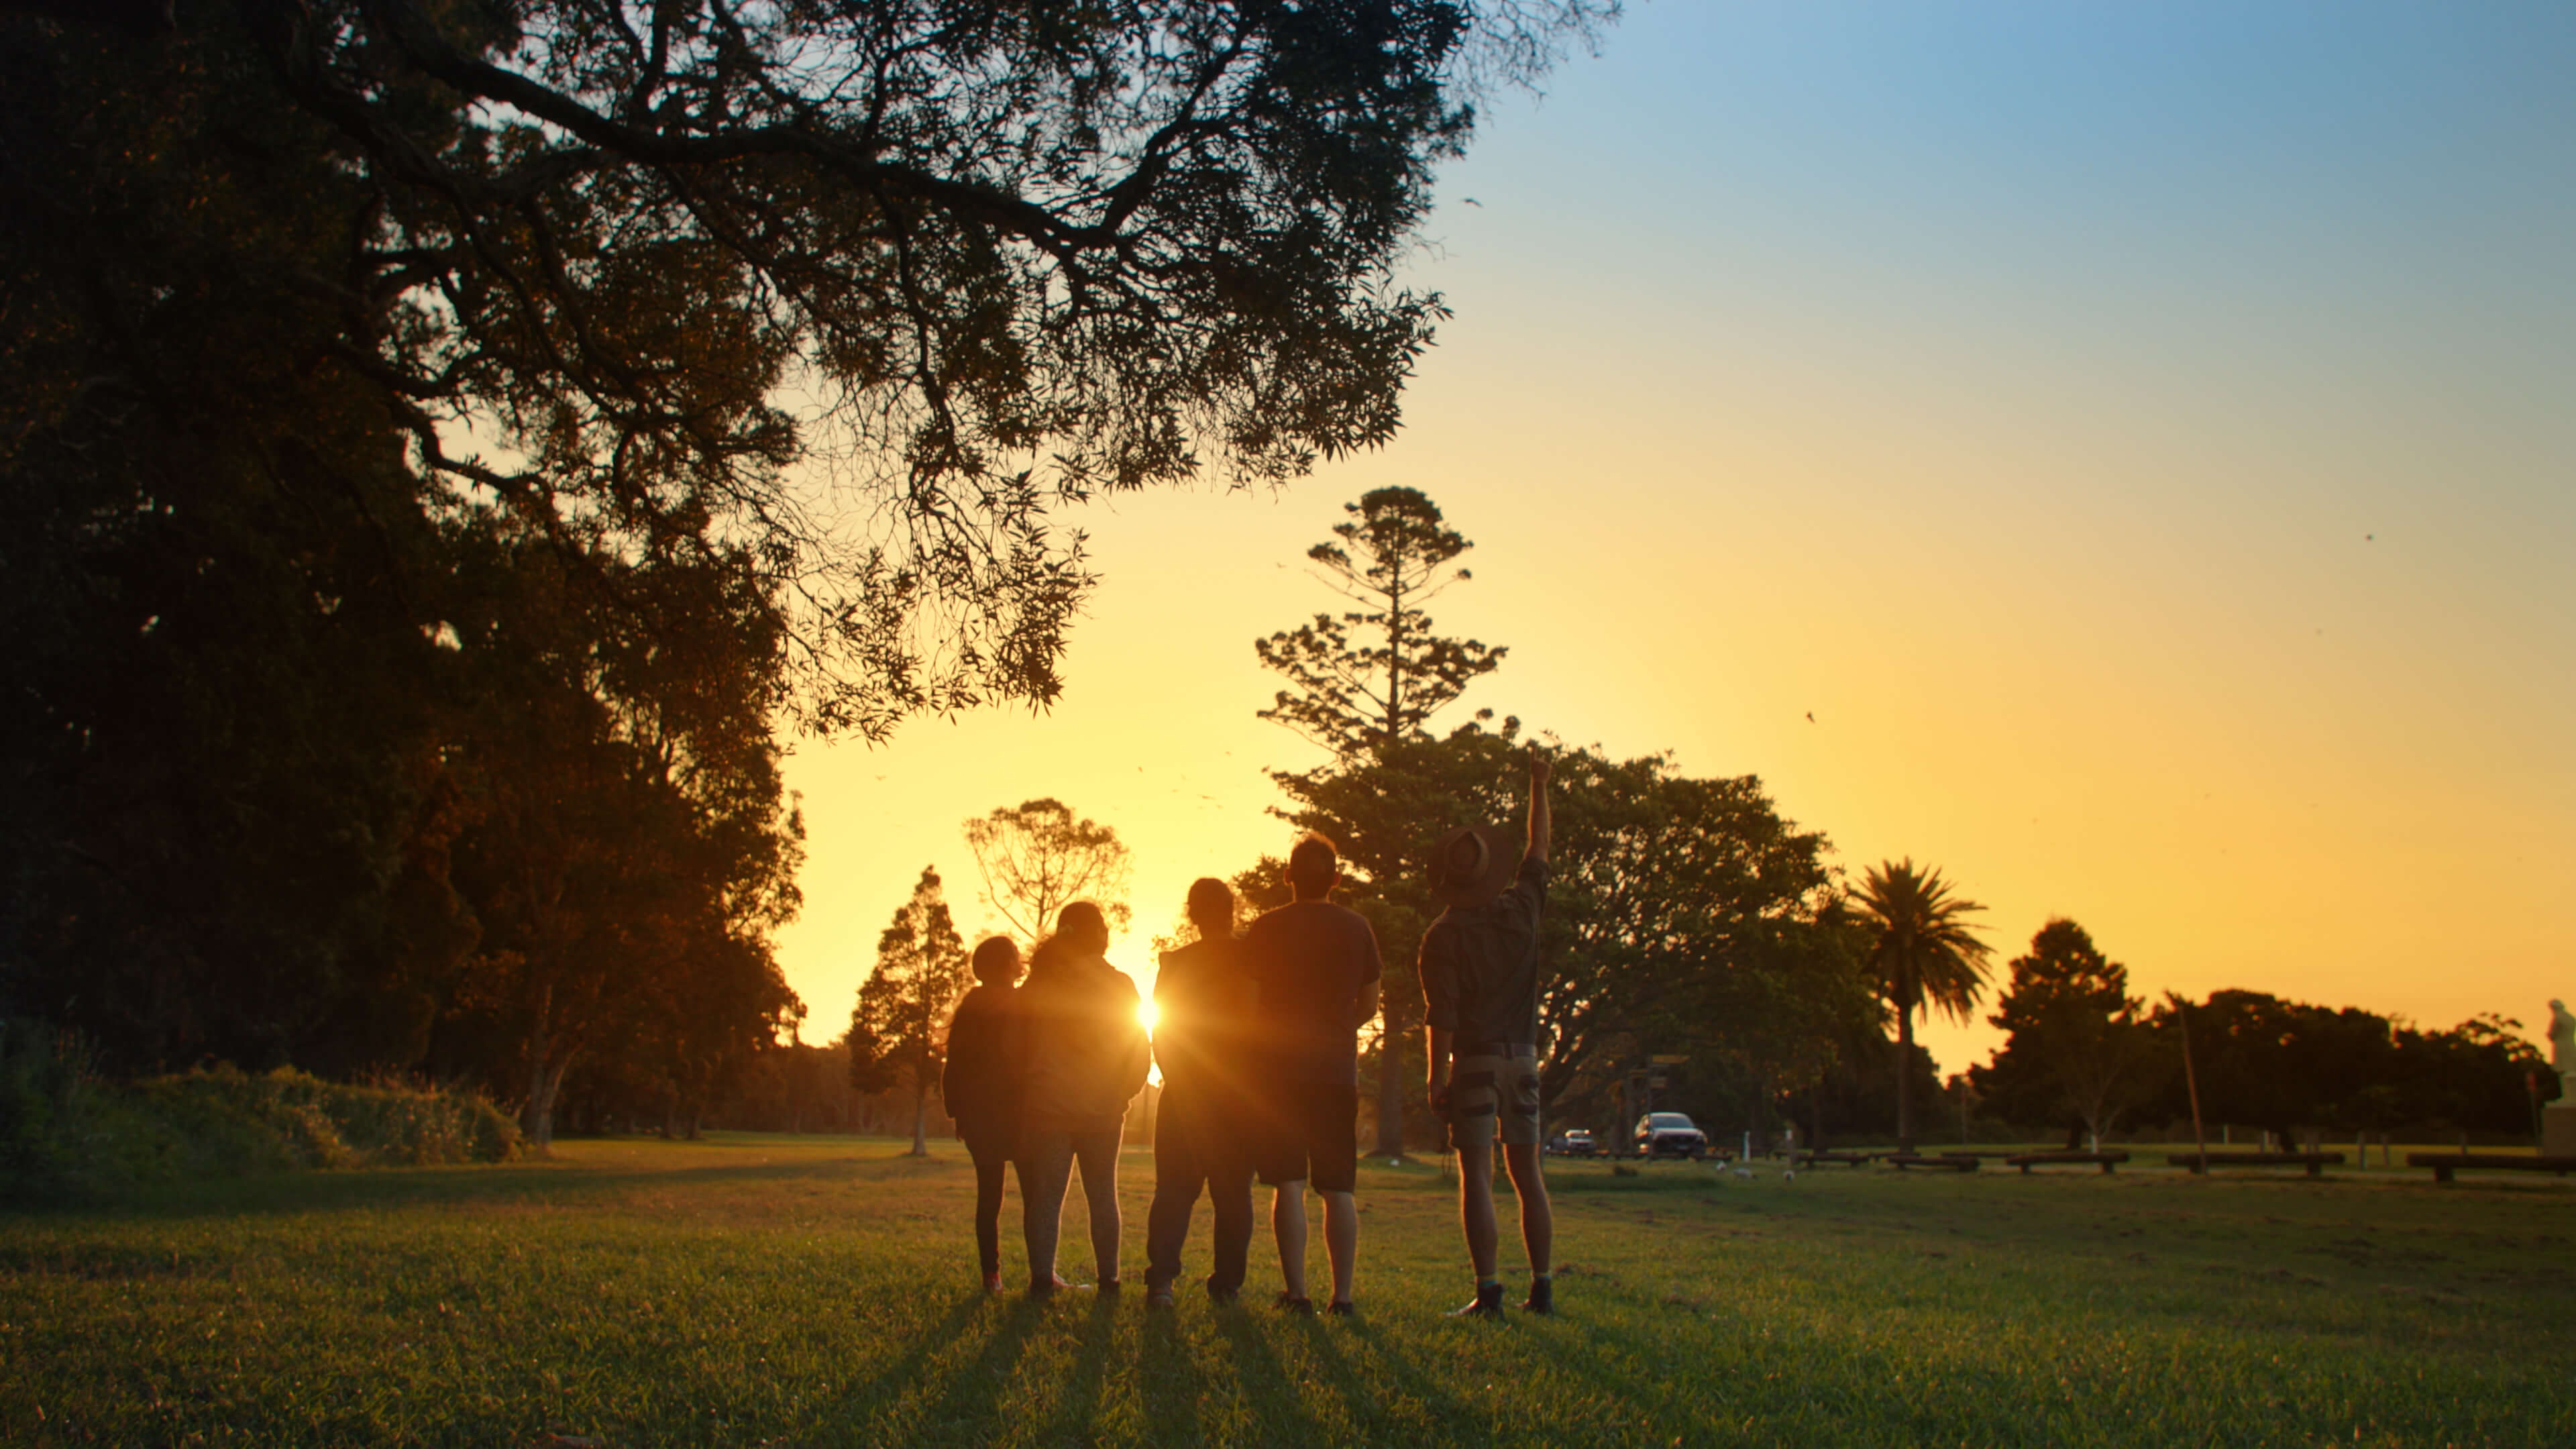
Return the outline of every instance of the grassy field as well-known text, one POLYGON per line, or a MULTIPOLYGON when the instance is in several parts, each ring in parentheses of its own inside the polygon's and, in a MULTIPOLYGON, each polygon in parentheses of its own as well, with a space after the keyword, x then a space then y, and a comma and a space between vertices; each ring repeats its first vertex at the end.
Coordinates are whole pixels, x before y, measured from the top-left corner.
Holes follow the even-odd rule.
MULTIPOLYGON (((1307 1320, 1185 1296, 1177 1313, 1147 1315, 1139 1299, 985 1297, 973 1284, 969 1170, 956 1143, 909 1161, 897 1144, 846 1139, 731 1138, 700 1144, 570 1142, 550 1164, 306 1174, 225 1182, 99 1213, 0 1215, 0 1440, 21 1444, 1128 1444, 2571 1444, 2576 1432, 2576 1190, 2554 1179, 2471 1181, 2437 1189, 2420 1172, 2191 1179, 2173 1173, 1929 1176, 1841 1168, 1741 1181, 1684 1163, 1617 1177, 1604 1163, 1556 1168, 1562 1316, 1489 1325, 1441 1318, 1468 1289, 1449 1190, 1432 1167, 1365 1168, 1359 1319, 1307 1320)), ((1130 1151, 1123 1166, 1130 1285, 1139 1277, 1151 1155, 1130 1151)), ((1006 1267, 1019 1273, 1015 1197, 1005 1208, 1006 1267)), ((1256 1242, 1254 1290, 1275 1281, 1256 1242)), ((1065 1241, 1084 1244, 1077 1192, 1065 1241)), ((1204 1272, 1204 1206, 1191 1261, 1204 1272)))

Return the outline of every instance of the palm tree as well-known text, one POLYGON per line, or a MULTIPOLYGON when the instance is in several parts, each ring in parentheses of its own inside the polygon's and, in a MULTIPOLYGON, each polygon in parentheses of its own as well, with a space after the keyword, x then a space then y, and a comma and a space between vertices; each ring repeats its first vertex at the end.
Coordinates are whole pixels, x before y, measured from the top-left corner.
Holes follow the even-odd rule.
POLYGON ((1918 1005, 1938 1009, 1956 1021, 1968 1020, 1987 982, 1989 948, 1973 934, 1963 918, 1986 908, 1954 896, 1937 868, 1919 868, 1909 859, 1870 868, 1856 900, 1875 937, 1868 958, 1882 994, 1897 1011, 1899 1032, 1898 1151, 1910 1154, 1915 1148, 1910 1087, 1913 1044, 1913 1015, 1918 1005))

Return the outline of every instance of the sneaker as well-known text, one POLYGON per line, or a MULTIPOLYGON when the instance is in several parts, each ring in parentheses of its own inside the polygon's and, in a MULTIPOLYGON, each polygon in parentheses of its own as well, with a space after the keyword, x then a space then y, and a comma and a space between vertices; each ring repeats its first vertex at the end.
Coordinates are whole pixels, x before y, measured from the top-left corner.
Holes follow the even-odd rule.
POLYGON ((1499 1282, 1479 1285, 1474 1300, 1452 1311, 1447 1316, 1458 1317, 1499 1318, 1503 1312, 1503 1292, 1499 1282))
POLYGON ((1220 1305, 1232 1305, 1238 1302, 1239 1288, 1220 1286, 1212 1281, 1205 1283, 1205 1291, 1211 1302, 1220 1305))
POLYGON ((1169 1309, 1176 1307, 1176 1297, 1172 1289, 1168 1287, 1149 1288, 1146 1294, 1144 1302, 1146 1310, 1169 1309))
POLYGON ((1115 1297, 1119 1295, 1122 1289, 1122 1280, 1112 1278, 1104 1280, 1097 1285, 1097 1292, 1104 1297, 1115 1297))
POLYGON ((1553 1315, 1553 1279, 1532 1278, 1528 1298, 1519 1306, 1526 1312, 1544 1315, 1553 1315))
POLYGON ((1309 1297, 1292 1296, 1283 1289, 1278 1294, 1275 1300, 1276 1306, 1282 1310, 1291 1313, 1311 1316, 1315 1311, 1315 1306, 1309 1297))
POLYGON ((1334 1300, 1327 1304, 1325 1312, 1334 1316, 1352 1317, 1356 1315, 1356 1306, 1353 1300, 1334 1300))

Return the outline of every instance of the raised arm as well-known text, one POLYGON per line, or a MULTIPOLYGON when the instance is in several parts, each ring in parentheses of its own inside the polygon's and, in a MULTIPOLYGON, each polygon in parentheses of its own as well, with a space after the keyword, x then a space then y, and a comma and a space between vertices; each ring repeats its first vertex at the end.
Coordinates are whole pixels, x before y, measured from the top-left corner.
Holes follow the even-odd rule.
POLYGON ((1539 744, 1531 743, 1528 755, 1530 788, 1527 857, 1544 862, 1549 858, 1551 814, 1546 788, 1552 772, 1551 763, 1539 744))

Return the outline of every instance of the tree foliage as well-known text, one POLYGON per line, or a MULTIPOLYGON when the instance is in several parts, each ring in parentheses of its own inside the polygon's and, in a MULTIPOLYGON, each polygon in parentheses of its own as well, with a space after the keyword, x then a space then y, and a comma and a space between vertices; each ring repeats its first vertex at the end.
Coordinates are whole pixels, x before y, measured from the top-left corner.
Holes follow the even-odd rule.
POLYGON ((1412 488, 1375 489, 1344 509, 1351 516, 1332 530, 1339 542, 1316 544, 1307 555, 1327 585, 1359 607, 1354 612, 1317 614, 1309 625, 1255 642, 1260 662, 1291 682, 1259 716, 1282 724, 1347 762, 1405 741, 1427 739, 1425 721, 1459 696, 1470 682, 1498 667, 1506 650, 1436 633, 1423 604, 1471 573, 1451 564, 1472 546, 1427 496, 1412 488))
POLYGON ((914 1155, 925 1155, 926 1103, 943 1066, 948 1019, 970 981, 970 959, 952 920, 936 869, 926 867, 912 894, 880 936, 876 966, 859 991, 847 1038, 851 1084, 865 1094, 900 1088, 910 1091, 914 1104, 914 1155))
POLYGON ((1076 814, 1059 800, 1041 797, 964 822, 964 833, 985 883, 984 898, 1030 948, 1053 930, 1058 912, 1075 901, 1088 899, 1101 906, 1114 929, 1123 929, 1131 914, 1124 897, 1130 880, 1131 856, 1112 828, 1076 814))
MULTIPOLYGON (((2535 1102, 2553 1099, 2557 1083, 2538 1049, 2518 1034, 2518 1023, 2493 1016, 2478 1016, 2447 1030, 2425 1030, 2357 1008, 2330 1008, 2244 990, 2222 990, 2195 1004, 2169 998, 2153 1018, 2171 1059, 2178 1063, 2182 1046, 2174 1034, 2188 1027, 2204 1120, 2259 1126, 2294 1144, 2300 1129, 2492 1133, 2528 1140, 2535 1102)), ((2189 1107, 2178 1071, 2148 1110, 2163 1120, 2188 1120, 2189 1107)))
MULTIPOLYGON (((1912 1056, 1912 1022, 1916 1010, 1929 1007, 1964 1022, 1985 988, 1989 950, 1965 920, 1985 907, 1955 896, 1937 868, 1917 868, 1910 859, 1871 867, 1854 901, 1872 936, 1867 962, 1881 993, 1896 1015, 1900 1061, 1912 1056)), ((1911 1074, 1898 1072, 1898 1142, 1901 1150, 1912 1151, 1911 1074)))
POLYGON ((2144 1017, 2142 1001, 2127 994, 2127 968, 2103 955, 2082 926, 2058 917, 2045 923, 2032 940, 2029 952, 2009 962, 2009 983, 1988 1021, 2009 1035, 1988 1066, 1970 1068, 1970 1077, 1990 1113, 2014 1123, 2077 1122, 2098 1141, 2107 1136, 2122 1113, 2158 1090, 2168 1069, 2167 1054, 2144 1017))

